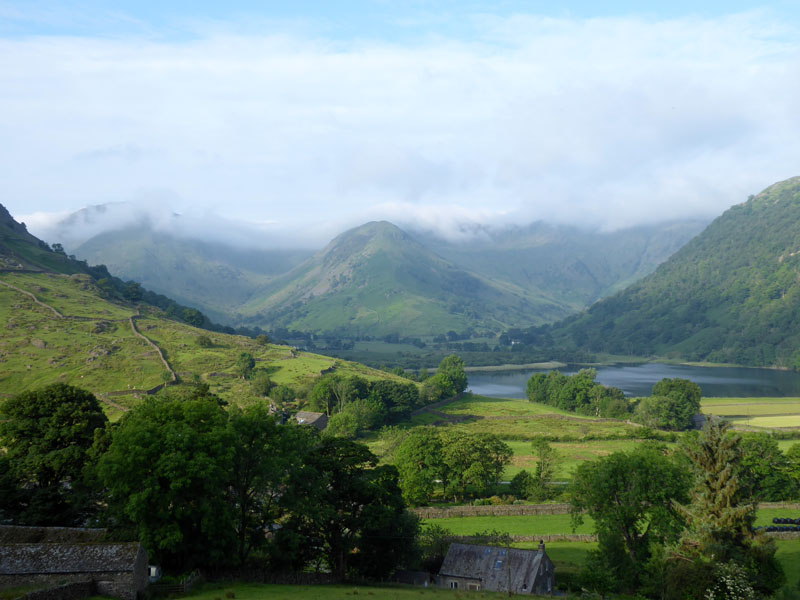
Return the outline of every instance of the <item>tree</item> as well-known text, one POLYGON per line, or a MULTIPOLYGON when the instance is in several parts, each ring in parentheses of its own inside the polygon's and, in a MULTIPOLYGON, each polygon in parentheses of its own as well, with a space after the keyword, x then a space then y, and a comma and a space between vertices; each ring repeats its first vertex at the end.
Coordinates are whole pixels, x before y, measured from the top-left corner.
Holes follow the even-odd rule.
POLYGON ((184 308, 181 315, 184 322, 196 327, 202 327, 206 320, 205 316, 199 310, 192 308, 184 308))
POLYGON ((181 399, 167 395, 163 397, 151 397, 127 413, 113 433, 108 451, 101 457, 98 468, 99 475, 107 491, 106 496, 113 519, 118 525, 128 527, 144 545, 151 557, 165 566, 183 570, 195 567, 230 563, 237 555, 235 517, 226 496, 234 457, 234 442, 227 424, 227 413, 214 398, 181 399))
POLYGON ((204 348, 209 348, 213 347, 213 343, 210 337, 206 335, 201 335, 196 338, 196 342, 199 347, 204 348))
POLYGON ((84 467, 92 462, 90 450, 94 443, 96 434, 103 431, 108 421, 94 395, 82 389, 59 383, 36 390, 21 393, 5 401, 0 407, 0 447, 4 447, 8 463, 7 475, 17 481, 21 492, 18 520, 30 524, 55 525, 72 525, 80 516, 80 511, 87 507, 80 505, 87 499, 80 494, 84 479, 84 467))
POLYGON ((249 379, 252 375, 255 364, 255 358, 248 352, 242 352, 236 362, 236 371, 242 379, 249 379))
POLYGON ((261 346, 265 346, 269 345, 270 341, 270 337, 265 334, 259 334, 255 339, 257 344, 261 346))
POLYGON ((685 502, 690 484, 690 474, 667 454, 662 446, 646 443, 629 452, 617 452, 595 461, 584 463, 578 467, 569 491, 573 526, 583 523, 584 512, 594 519, 598 537, 599 546, 589 569, 601 568, 610 578, 609 583, 619 589, 634 592, 641 583, 653 544, 677 539, 684 524, 674 506, 674 501, 685 502))
POLYGON ((270 391, 270 399, 280 408, 285 404, 294 400, 295 398, 295 393, 291 388, 285 385, 278 385, 270 391))
POLYGON ((303 468, 294 471, 292 481, 287 490, 287 501, 292 507, 292 515, 285 525, 284 539, 294 537, 299 540, 299 549, 304 552, 310 551, 322 554, 331 570, 341 581, 353 570, 362 576, 387 576, 389 571, 413 555, 417 524, 407 515, 397 481, 398 477, 396 468, 392 466, 377 466, 377 459, 366 446, 344 439, 328 437, 321 439, 308 455, 303 468))
POLYGON ((452 384, 454 391, 453 395, 463 392, 467 387, 468 382, 463 359, 456 355, 449 355, 440 362, 436 375, 440 375, 447 378, 452 384))
POLYGON ((510 447, 493 434, 485 433, 472 434, 462 431, 455 430, 442 433, 442 462, 446 468, 447 479, 450 483, 446 491, 462 498, 466 497, 468 487, 474 487, 481 492, 485 492, 498 483, 505 467, 509 463, 513 453, 510 447))
POLYGON ((693 425, 693 417, 700 412, 701 390, 700 386, 688 380, 679 378, 671 379, 665 378, 654 385, 651 397, 643 399, 636 408, 638 420, 648 426, 677 431, 691 429, 693 425))
POLYGON ((432 427, 421 427, 414 429, 410 435, 401 443, 396 452, 394 462, 398 469, 400 476, 400 483, 404 499, 411 504, 418 505, 430 500, 435 490, 435 480, 443 478, 442 467, 442 441, 438 431, 432 427))
POLYGON ((712 420, 707 423, 700 438, 694 443, 687 444, 685 451, 697 472, 689 503, 675 506, 687 521, 687 527, 680 540, 671 550, 666 559, 666 590, 671 597, 683 597, 689 583, 695 587, 695 593, 704 596, 714 588, 719 565, 732 562, 739 566, 735 570, 745 572, 749 583, 756 592, 765 596, 771 595, 785 582, 785 576, 780 565, 775 559, 775 542, 756 537, 752 529, 757 506, 747 485, 743 486, 739 477, 743 456, 740 436, 729 433, 729 424, 712 420))
POLYGON ((256 394, 263 397, 269 396, 271 391, 276 385, 264 371, 259 370, 252 379, 251 383, 251 387, 256 394))
POLYGON ((558 453, 547 441, 541 438, 536 438, 532 443, 532 452, 537 461, 533 474, 533 483, 528 490, 528 498, 536 500, 546 500, 550 494, 550 484, 558 459, 558 453))
POLYGON ((234 450, 230 473, 230 498, 235 516, 238 558, 241 565, 252 551, 266 545, 267 539, 264 534, 272 524, 278 522, 285 514, 286 508, 282 502, 283 495, 293 472, 302 467, 302 463, 314 440, 315 429, 290 425, 280 426, 270 414, 265 404, 257 404, 244 410, 236 409, 231 410, 228 423, 234 450))
POLYGON ((743 436, 740 444, 741 454, 741 459, 737 468, 737 476, 743 489, 757 501, 771 502, 788 500, 796 497, 800 481, 791 478, 789 459, 780 449, 776 440, 771 436, 765 433, 756 433, 743 436))

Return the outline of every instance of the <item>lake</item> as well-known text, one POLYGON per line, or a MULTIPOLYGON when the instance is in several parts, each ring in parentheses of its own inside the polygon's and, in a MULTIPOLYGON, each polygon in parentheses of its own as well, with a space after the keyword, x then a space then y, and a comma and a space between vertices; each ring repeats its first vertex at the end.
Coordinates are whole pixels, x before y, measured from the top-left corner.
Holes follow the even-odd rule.
MULTIPOLYGON (((700 385, 704 397, 800 397, 800 373, 767 369, 731 367, 700 367, 651 363, 636 365, 624 365, 597 367, 597 381, 602 384, 619 388, 628 396, 649 396, 655 383, 664 378, 679 378, 688 379, 700 385)), ((473 393, 490 397, 525 398, 526 383, 533 374, 549 370, 529 370, 468 373, 468 387, 473 393)), ((566 374, 575 374, 581 367, 571 365, 559 370, 566 374)))

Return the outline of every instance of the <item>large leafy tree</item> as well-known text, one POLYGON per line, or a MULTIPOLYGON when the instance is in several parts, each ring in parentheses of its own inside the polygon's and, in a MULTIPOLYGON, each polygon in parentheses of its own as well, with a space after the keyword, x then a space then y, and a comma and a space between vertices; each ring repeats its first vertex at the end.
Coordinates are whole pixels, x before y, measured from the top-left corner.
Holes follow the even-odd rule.
POLYGON ((513 454, 511 448, 496 436, 488 433, 473 434, 462 431, 455 430, 442 433, 442 460, 446 473, 446 479, 450 482, 445 491, 462 498, 466 496, 468 487, 473 487, 482 492, 486 491, 498 483, 505 467, 510 461, 513 454))
POLYGON ((300 468, 314 437, 315 429, 294 425, 279 425, 263 402, 245 409, 232 409, 229 416, 229 428, 233 449, 230 476, 229 492, 236 532, 238 559, 239 563, 244 563, 253 550, 257 550, 266 545, 267 538, 264 533, 285 515, 285 507, 281 501, 292 473, 300 468))
POLYGON ((308 560, 315 555, 323 555, 330 570, 340 579, 345 579, 349 574, 382 576, 414 554, 417 523, 406 513, 398 482, 397 469, 392 466, 377 466, 377 459, 366 446, 339 438, 323 437, 307 455, 303 468, 295 471, 285 499, 292 513, 280 535, 308 560))
POLYGON ((82 518, 87 498, 84 482, 84 469, 92 460, 91 448, 97 435, 104 430, 107 420, 96 398, 90 392, 64 384, 54 384, 40 389, 22 393, 6 401, 0 408, 0 447, 5 448, 7 459, 4 477, 9 487, 13 488, 9 481, 14 480, 18 488, 14 498, 17 509, 12 511, 18 521, 31 524, 56 525, 69 525, 82 518))
POLYGON ((700 385, 685 379, 676 378, 672 379, 665 378, 654 385, 651 397, 643 400, 637 408, 637 415, 646 425, 672 430, 685 430, 693 427, 693 417, 700 412, 701 390, 700 385))
POLYGON ((771 436, 765 433, 758 433, 744 435, 740 443, 741 453, 741 459, 738 465, 736 474, 742 487, 757 501, 779 501, 788 500, 796 497, 800 481, 795 480, 791 475, 791 469, 789 458, 781 451, 776 440, 771 436))
POLYGON ((226 412, 215 399, 205 397, 183 400, 166 396, 150 398, 127 414, 113 433, 108 451, 101 457, 98 469, 100 479, 106 488, 109 507, 116 524, 127 524, 155 559, 166 566, 182 569, 231 562, 236 555, 236 530, 234 516, 226 497, 227 486, 234 463, 234 441, 227 424, 226 412))
POLYGON ((651 553, 651 544, 678 539, 683 523, 674 506, 675 501, 685 501, 691 484, 689 472, 669 456, 664 447, 647 443, 629 452, 617 452, 595 461, 584 463, 578 467, 570 489, 571 512, 574 525, 582 524, 585 513, 593 518, 598 535, 599 547, 591 562, 590 571, 607 575, 606 580, 598 584, 626 591, 634 591, 641 582, 651 553))
POLYGON ((399 471, 403 496, 410 504, 421 504, 431 499, 435 489, 435 479, 441 479, 445 475, 442 471, 442 440, 437 430, 432 427, 421 427, 414 430, 400 445, 396 452, 394 461, 399 471))

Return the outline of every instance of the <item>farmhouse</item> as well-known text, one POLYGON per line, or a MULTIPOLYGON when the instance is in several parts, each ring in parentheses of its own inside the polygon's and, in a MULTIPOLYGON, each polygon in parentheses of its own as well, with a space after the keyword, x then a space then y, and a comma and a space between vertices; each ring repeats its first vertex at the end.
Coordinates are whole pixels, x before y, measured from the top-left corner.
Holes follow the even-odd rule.
POLYGON ((94 593, 129 600, 136 600, 138 592, 143 591, 149 582, 148 555, 139 543, 24 543, 0 545, 0 588, 32 585, 38 585, 42 588, 51 588, 65 584, 85 584, 94 593))
POLYGON ((507 549, 503 547, 470 545, 455 543, 451 544, 439 573, 439 587, 455 589, 497 591, 510 591, 517 594, 551 594, 554 588, 554 565, 545 552, 544 543, 540 542, 538 550, 507 549))
POLYGON ((300 424, 312 425, 320 430, 324 430, 327 426, 328 422, 328 416, 324 413, 305 411, 299 411, 295 417, 299 425, 300 424))

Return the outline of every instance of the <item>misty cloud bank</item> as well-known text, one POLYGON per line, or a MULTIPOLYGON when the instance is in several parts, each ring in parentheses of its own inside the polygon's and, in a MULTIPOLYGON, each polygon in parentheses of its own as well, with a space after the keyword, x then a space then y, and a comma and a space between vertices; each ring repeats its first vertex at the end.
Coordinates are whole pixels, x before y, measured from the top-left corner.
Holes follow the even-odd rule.
MULTIPOLYGON (((185 42, 125 38, 37 37, 0 40, 0 128, 10 144, 0 144, 0 178, 4 203, 37 234, 54 224, 55 216, 91 204, 131 200, 173 227, 173 211, 188 225, 224 233, 227 222, 247 221, 261 245, 319 246, 345 227, 380 218, 458 238, 480 223, 500 226, 540 220, 609 229, 685 217, 709 218, 777 180, 800 174, 800 37, 762 13, 751 13, 717 19, 688 18, 657 21, 637 18, 556 19, 522 15, 510 18, 475 17, 476 38, 468 40, 440 38, 412 43, 344 42, 303 35, 204 33, 185 42)), ((110 221, 139 218, 122 208, 110 221)))

